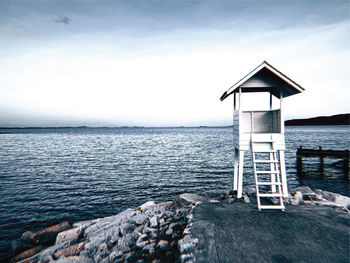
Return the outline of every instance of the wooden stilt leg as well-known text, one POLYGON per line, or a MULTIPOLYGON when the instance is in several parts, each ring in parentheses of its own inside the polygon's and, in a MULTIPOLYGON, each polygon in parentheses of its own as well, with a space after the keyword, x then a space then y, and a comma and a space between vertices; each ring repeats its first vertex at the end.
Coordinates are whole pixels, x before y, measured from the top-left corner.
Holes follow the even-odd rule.
POLYGON ((280 163, 281 177, 282 187, 283 197, 288 197, 288 193, 287 180, 286 176, 285 161, 284 152, 285 151, 281 150, 279 152, 280 159, 280 163))
POLYGON ((243 172, 244 156, 244 151, 239 151, 239 164, 238 181, 238 187, 237 198, 241 198, 242 196, 243 180, 243 172))
POLYGON ((238 151, 235 147, 234 154, 234 170, 233 187, 233 191, 237 191, 238 189, 238 177, 237 179, 238 173, 238 160, 239 156, 238 151))
MULTIPOLYGON (((276 171, 276 164, 274 163, 270 163, 270 170, 272 171, 276 171)), ((271 174, 271 183, 275 183, 276 181, 276 174, 271 174)), ((272 193, 275 193, 276 191, 276 185, 271 185, 271 189, 272 193)), ((273 161, 274 159, 273 153, 270 153, 270 161, 273 161)))

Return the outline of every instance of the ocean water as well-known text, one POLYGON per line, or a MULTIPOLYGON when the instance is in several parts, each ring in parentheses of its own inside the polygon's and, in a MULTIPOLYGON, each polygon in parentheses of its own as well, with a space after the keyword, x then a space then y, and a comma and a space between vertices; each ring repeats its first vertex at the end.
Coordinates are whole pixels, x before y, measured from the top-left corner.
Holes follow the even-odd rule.
MULTIPOLYGON (((233 165, 233 141, 232 128, 208 128, 103 128, 19 129, 0 129, 0 138, 0 255, 4 262, 8 259, 10 241, 19 237, 26 230, 38 230, 50 225, 66 220, 72 222, 113 215, 129 207, 136 207, 149 200, 159 202, 172 200, 179 194, 186 192, 201 194, 228 190, 232 185, 233 165)), ((299 146, 306 148, 338 149, 342 150, 349 149, 350 131, 348 126, 310 126, 306 127, 286 127, 286 164, 289 187, 308 185, 314 188, 320 188, 349 195, 349 184, 333 160, 326 160, 324 177, 314 176, 300 180, 296 173, 296 151, 299 146)), ((251 158, 249 153, 245 162, 244 187, 254 186, 251 158)), ((311 158, 304 161, 304 169, 311 175, 317 175, 319 160, 311 158)))

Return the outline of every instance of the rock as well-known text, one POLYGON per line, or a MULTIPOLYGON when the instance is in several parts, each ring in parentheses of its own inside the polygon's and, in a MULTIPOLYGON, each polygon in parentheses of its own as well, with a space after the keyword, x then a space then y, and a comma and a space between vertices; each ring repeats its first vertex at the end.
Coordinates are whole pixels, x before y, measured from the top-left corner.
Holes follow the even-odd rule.
POLYGON ((158 248, 162 250, 168 249, 167 248, 169 244, 169 242, 165 240, 160 240, 156 246, 158 248))
POLYGON ((158 217, 154 216, 150 218, 149 225, 151 228, 154 228, 158 226, 157 218, 158 217))
POLYGON ((302 204, 303 202, 303 195, 300 191, 296 191, 293 197, 293 200, 291 200, 291 204, 295 205, 302 204))
POLYGON ((21 237, 20 239, 14 240, 11 243, 11 248, 13 255, 17 255, 24 251, 28 250, 34 246, 36 245, 30 240, 23 240, 21 237))
POLYGON ((230 197, 227 199, 227 203, 230 204, 234 203, 236 200, 236 198, 230 197))
POLYGON ((73 256, 69 257, 63 257, 59 259, 56 261, 54 262, 59 263, 93 263, 93 261, 89 258, 85 256, 73 256))
POLYGON ((108 247, 107 243, 105 242, 101 243, 98 247, 98 249, 96 253, 100 259, 104 258, 109 254, 108 247))
POLYGON ((173 233, 173 229, 169 227, 167 231, 166 230, 166 234, 167 236, 171 236, 173 233))
POLYGON ((42 251, 42 250, 46 248, 46 246, 40 245, 39 245, 23 252, 12 258, 10 262, 17 262, 31 257, 37 254, 42 251))
POLYGON ((111 262, 115 262, 117 259, 121 259, 123 255, 122 251, 118 250, 115 248, 116 249, 112 249, 114 250, 110 253, 109 258, 111 262))
POLYGON ((153 208, 159 208, 164 207, 162 208, 167 208, 169 209, 172 205, 173 202, 171 201, 167 201, 169 202, 165 202, 153 205, 153 206, 150 207, 153 208))
POLYGON ((119 226, 119 230, 121 235, 123 236, 127 234, 128 233, 129 233, 133 232, 134 228, 134 225, 133 225, 129 223, 123 223, 123 224, 119 226))
POLYGON ((56 244, 65 242, 70 241, 70 242, 74 242, 78 241, 81 237, 82 233, 82 229, 81 227, 77 227, 59 233, 56 238, 56 244))
POLYGON ((350 207, 350 198, 346 196, 343 196, 339 194, 319 189, 316 189, 315 192, 316 194, 320 195, 326 200, 342 206, 349 209, 350 207))
POLYGON ((177 209, 187 207, 193 205, 193 206, 199 203, 206 201, 206 198, 195 194, 194 194, 185 193, 180 195, 174 200, 173 205, 175 209, 177 209))
POLYGON ((156 229, 145 226, 143 229, 142 233, 149 234, 155 233, 158 231, 156 229))
POLYGON ((110 263, 109 256, 107 256, 100 261, 102 263, 110 263))
POLYGON ((133 224, 140 225, 144 224, 144 223, 148 218, 146 215, 142 214, 137 214, 139 215, 135 215, 131 220, 132 225, 133 224))
POLYGON ((194 256, 193 253, 185 253, 187 254, 183 254, 180 256, 180 260, 182 263, 186 262, 187 263, 191 263, 195 261, 193 260, 194 256))
POLYGON ((273 198, 269 198, 269 201, 274 205, 279 205, 280 203, 280 199, 279 198, 271 197, 273 198))
POLYGON ((32 238, 31 238, 34 233, 31 231, 27 231, 23 233, 20 239, 28 241, 32 241, 32 238))
POLYGON ((250 200, 248 196, 244 194, 242 196, 244 204, 245 203, 250 203, 250 200))
POLYGON ((155 247, 155 243, 153 242, 151 243, 150 243, 144 246, 142 250, 144 252, 148 253, 150 255, 154 254, 155 250, 154 245, 155 247))
POLYGON ((164 213, 165 217, 170 218, 172 218, 173 217, 175 213, 171 211, 165 211, 164 213))
POLYGON ((144 211, 148 209, 149 208, 150 208, 155 205, 155 202, 153 201, 149 201, 143 204, 137 208, 135 209, 138 211, 144 211))
POLYGON ((61 257, 67 257, 79 255, 79 253, 83 250, 86 243, 85 241, 79 243, 64 249, 58 250, 57 252, 53 253, 53 258, 57 259, 61 257))
POLYGON ((78 227, 82 229, 82 231, 86 229, 88 227, 94 224, 95 224, 96 220, 85 220, 87 221, 83 221, 77 222, 73 224, 73 228, 77 228, 78 227))
POLYGON ((126 234, 126 235, 119 239, 118 242, 117 246, 118 250, 122 251, 124 253, 128 252, 132 249, 130 247, 132 246, 133 240, 133 235, 131 234, 126 234))
POLYGON ((311 189, 310 187, 306 186, 303 186, 295 188, 292 192, 295 193, 298 191, 302 193, 303 195, 310 194, 314 194, 314 193, 311 189))
POLYGON ((66 248, 70 246, 69 242, 65 243, 63 243, 57 244, 47 248, 40 252, 40 261, 44 263, 44 262, 48 262, 53 259, 52 258, 53 253, 55 253, 55 252, 66 248))
POLYGON ((344 206, 344 207, 349 209, 350 207, 350 198, 346 196, 343 196, 339 194, 335 196, 337 197, 336 198, 335 203, 339 205, 344 206))
POLYGON ((147 241, 142 241, 138 242, 138 241, 135 243, 136 247, 141 248, 142 248, 148 244, 150 243, 147 241))
POLYGON ((34 233, 29 237, 37 244, 41 244, 50 246, 54 244, 58 233, 69 229, 71 228, 70 224, 66 221, 61 223, 44 229, 34 233))
POLYGON ((184 235, 186 236, 182 239, 178 241, 178 247, 181 255, 182 254, 183 254, 191 252, 193 248, 197 245, 198 241, 198 239, 196 238, 192 238, 188 235, 184 235))
POLYGON ((132 252, 125 253, 123 256, 123 261, 126 262, 134 262, 134 256, 135 258, 134 252, 130 251, 132 252))

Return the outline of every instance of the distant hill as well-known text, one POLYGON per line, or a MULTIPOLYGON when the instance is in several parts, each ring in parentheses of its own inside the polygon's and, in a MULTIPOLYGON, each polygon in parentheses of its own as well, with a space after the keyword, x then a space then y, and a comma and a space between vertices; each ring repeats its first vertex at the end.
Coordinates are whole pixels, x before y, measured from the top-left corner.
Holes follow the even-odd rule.
POLYGON ((289 120, 285 121, 285 126, 292 126, 321 125, 350 125, 350 114, 348 113, 346 114, 341 114, 329 116, 323 116, 305 119, 297 119, 289 120))

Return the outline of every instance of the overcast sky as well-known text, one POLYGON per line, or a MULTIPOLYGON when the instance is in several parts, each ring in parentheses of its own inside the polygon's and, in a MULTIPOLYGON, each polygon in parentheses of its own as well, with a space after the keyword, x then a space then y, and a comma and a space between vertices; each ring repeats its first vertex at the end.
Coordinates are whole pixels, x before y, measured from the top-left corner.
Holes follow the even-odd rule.
POLYGON ((232 96, 221 103, 218 99, 228 88, 265 60, 305 88, 305 92, 285 99, 285 119, 309 117, 350 112, 349 99, 350 39, 350 13, 349 1, 235 1, 231 0, 215 1, 208 0, 154 1, 31 1, 0 1, 0 126, 49 126, 72 125, 110 126, 133 125, 156 126, 232 125, 232 96))

